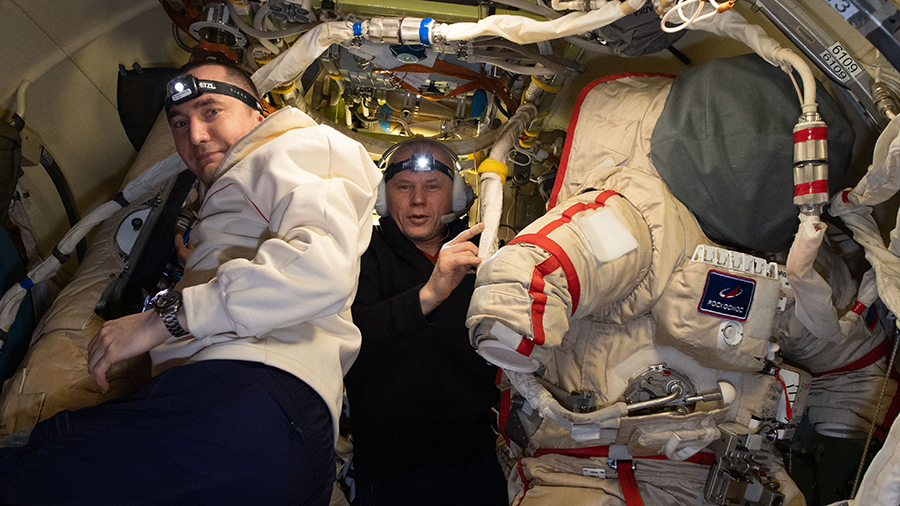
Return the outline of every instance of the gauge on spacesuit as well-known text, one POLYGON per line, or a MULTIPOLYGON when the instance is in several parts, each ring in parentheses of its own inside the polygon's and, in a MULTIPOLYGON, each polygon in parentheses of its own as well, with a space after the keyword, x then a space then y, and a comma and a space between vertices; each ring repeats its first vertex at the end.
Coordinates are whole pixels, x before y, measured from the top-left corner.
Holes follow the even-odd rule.
MULTIPOLYGON (((678 399, 694 396, 696 392, 696 388, 688 377, 681 373, 662 364, 658 364, 650 367, 640 374, 630 380, 623 394, 627 404, 634 405, 671 396, 676 393, 678 399)), ((676 402, 659 405, 652 408, 635 410, 632 415, 641 415, 664 411, 675 411, 687 414, 691 410, 688 406, 676 402)))

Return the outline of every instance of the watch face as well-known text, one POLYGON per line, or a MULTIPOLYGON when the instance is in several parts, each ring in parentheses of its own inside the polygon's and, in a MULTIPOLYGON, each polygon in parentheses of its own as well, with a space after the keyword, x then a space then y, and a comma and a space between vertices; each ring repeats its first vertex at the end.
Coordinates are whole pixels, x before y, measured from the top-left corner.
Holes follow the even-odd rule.
POLYGON ((164 309, 170 307, 174 304, 178 302, 181 298, 179 293, 171 290, 167 290, 160 293, 155 300, 155 307, 159 309, 164 309))

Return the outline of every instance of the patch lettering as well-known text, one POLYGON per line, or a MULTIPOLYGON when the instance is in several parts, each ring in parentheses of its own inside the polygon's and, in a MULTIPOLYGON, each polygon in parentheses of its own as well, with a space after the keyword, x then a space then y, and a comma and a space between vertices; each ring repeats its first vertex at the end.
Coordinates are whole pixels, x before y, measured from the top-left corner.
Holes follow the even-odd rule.
POLYGON ((743 321, 747 319, 752 302, 755 288, 755 280, 734 275, 710 269, 707 276, 706 283, 701 300, 698 306, 699 312, 733 320, 743 321))

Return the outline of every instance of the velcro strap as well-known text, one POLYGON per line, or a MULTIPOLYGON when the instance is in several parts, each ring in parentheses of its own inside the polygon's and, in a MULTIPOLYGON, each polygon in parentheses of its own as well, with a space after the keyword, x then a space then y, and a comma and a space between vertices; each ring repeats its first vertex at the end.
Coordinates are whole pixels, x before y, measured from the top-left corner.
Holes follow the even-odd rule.
POLYGON ((113 200, 119 204, 123 208, 129 205, 130 203, 124 196, 123 192, 119 192, 114 198, 113 200))
POLYGON ((61 265, 66 263, 70 259, 70 255, 63 254, 58 248, 59 247, 55 245, 51 253, 60 263, 61 265))

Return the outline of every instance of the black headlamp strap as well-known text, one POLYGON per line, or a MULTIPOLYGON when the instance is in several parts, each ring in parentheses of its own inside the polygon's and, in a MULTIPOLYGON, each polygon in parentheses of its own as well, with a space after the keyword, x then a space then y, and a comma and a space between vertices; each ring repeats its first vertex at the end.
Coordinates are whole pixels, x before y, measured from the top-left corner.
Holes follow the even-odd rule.
POLYGON ((445 174, 452 179, 454 178, 454 170, 441 162, 430 157, 427 164, 421 167, 417 165, 419 158, 415 156, 408 159, 392 163, 386 168, 384 176, 385 181, 390 179, 400 172, 406 170, 411 170, 415 172, 423 172, 437 170, 445 174))
POLYGON ((170 82, 167 91, 167 98, 166 105, 168 110, 172 105, 179 104, 197 98, 205 93, 214 93, 234 97, 262 114, 265 114, 261 105, 255 97, 241 88, 223 82, 198 79, 192 75, 185 75, 177 78, 170 82))

